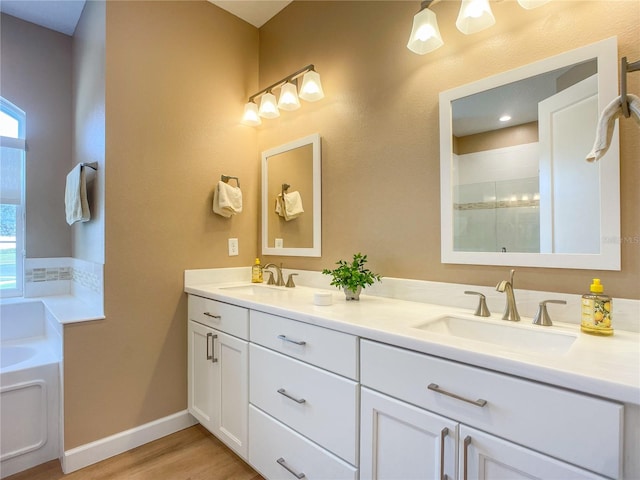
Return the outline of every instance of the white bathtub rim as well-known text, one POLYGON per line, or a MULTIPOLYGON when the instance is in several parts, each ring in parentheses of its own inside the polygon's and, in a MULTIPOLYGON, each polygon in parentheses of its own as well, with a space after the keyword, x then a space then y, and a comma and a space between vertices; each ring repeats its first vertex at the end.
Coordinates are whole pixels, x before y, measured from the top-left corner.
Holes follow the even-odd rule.
POLYGON ((198 422, 189 414, 187 409, 113 435, 65 451, 61 460, 63 473, 68 474, 83 468, 163 437, 194 425, 198 422))
POLYGON ((54 338, 48 337, 31 337, 21 339, 6 341, 0 343, 0 349, 12 346, 19 346, 31 347, 35 349, 36 353, 32 356, 20 362, 8 366, 0 365, 0 376, 7 373, 25 370, 55 363, 61 363, 58 341, 54 338))

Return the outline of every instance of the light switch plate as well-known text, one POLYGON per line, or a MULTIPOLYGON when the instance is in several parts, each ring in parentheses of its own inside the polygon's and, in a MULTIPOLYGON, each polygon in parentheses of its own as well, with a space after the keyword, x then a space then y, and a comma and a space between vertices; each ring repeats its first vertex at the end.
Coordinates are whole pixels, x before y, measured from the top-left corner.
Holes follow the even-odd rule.
POLYGON ((239 251, 238 240, 237 238, 229 238, 228 241, 228 255, 231 256, 237 256, 239 255, 239 251))
POLYGON ((283 239, 281 238, 275 238, 275 248, 284 248, 283 241, 283 239))

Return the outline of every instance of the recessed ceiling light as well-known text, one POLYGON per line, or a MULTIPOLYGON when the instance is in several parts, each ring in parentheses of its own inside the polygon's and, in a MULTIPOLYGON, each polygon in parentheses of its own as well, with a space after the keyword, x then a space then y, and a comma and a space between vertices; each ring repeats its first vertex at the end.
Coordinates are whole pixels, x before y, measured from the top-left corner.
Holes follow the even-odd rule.
POLYGON ((510 120, 511 120, 511 116, 507 115, 504 115, 499 118, 500 123, 501 122, 506 122, 510 120))

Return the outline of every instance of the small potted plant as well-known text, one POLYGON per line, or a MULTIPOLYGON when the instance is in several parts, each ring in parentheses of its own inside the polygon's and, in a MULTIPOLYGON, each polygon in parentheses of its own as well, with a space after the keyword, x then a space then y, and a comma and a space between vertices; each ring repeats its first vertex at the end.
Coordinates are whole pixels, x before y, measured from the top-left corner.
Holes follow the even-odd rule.
POLYGON ((381 281, 381 276, 372 272, 364 266, 367 261, 367 256, 360 253, 354 254, 352 262, 341 260, 335 263, 339 266, 333 270, 323 269, 321 273, 332 276, 331 285, 343 288, 346 296, 346 300, 359 300, 359 295, 362 289, 373 284, 376 281, 381 281))

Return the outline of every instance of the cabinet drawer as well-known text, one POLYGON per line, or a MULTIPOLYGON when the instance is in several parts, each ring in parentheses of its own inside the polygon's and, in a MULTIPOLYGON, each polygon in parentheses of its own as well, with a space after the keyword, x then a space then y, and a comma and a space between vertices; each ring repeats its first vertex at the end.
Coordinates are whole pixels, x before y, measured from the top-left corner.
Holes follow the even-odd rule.
POLYGON ((249 455, 249 463, 268 480, 294 480, 298 477, 313 480, 357 480, 357 469, 336 457, 254 407, 250 405, 249 410, 250 438, 249 455))
POLYGON ((251 333, 251 341, 293 357, 350 378, 357 379, 357 337, 351 335, 269 314, 252 310, 250 315, 251 333))
POLYGON ((358 383, 258 346, 250 344, 250 402, 295 430, 321 445, 340 457, 355 465, 357 446, 356 437, 358 400, 358 383))
POLYGON ((248 309, 189 294, 188 299, 188 315, 189 319, 211 327, 218 330, 243 339, 248 341, 249 321, 249 314, 248 309))
POLYGON ((369 387, 469 425, 574 464, 613 478, 621 476, 623 406, 616 403, 446 360, 374 342, 361 340, 361 383, 369 387))

